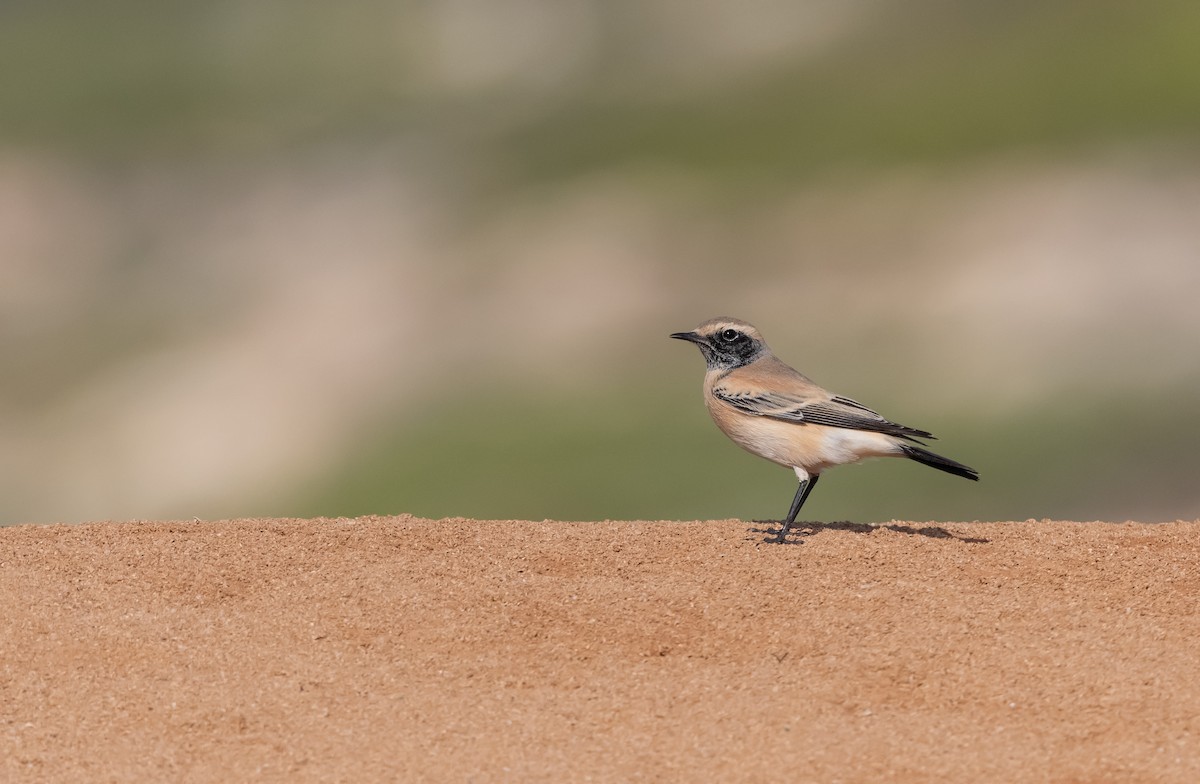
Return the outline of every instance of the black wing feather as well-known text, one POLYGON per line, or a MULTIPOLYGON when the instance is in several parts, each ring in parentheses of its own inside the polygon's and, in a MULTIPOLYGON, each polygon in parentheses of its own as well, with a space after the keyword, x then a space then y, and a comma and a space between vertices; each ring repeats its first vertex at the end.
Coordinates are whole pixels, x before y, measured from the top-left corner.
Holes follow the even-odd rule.
POLYGON ((919 438, 936 439, 931 433, 892 422, 865 406, 848 398, 837 396, 828 401, 805 402, 799 398, 781 394, 759 393, 736 393, 718 388, 712 391, 715 396, 747 414, 803 424, 808 423, 850 429, 878 432, 914 441, 919 438))

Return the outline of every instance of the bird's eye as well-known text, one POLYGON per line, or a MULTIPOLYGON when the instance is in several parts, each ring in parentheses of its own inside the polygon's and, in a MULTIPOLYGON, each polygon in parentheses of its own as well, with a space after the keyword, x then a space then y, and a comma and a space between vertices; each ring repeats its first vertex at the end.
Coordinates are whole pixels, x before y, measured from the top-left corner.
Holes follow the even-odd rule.
POLYGON ((738 331, 731 328, 727 328, 720 333, 720 337, 724 342, 731 343, 735 342, 745 337, 738 331))

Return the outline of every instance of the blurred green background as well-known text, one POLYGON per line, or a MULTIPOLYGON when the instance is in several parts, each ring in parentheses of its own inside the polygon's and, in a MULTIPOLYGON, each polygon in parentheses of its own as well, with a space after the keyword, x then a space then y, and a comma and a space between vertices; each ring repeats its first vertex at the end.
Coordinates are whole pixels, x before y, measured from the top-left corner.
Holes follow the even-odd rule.
POLYGON ((1186 0, 961 0, 511 0, 216 2, 0 3, 0 522, 382 513, 536 519, 780 517, 791 499, 795 477, 729 444, 710 423, 699 398, 703 364, 695 348, 666 338, 717 314, 754 321, 782 357, 824 385, 942 437, 934 448, 983 472, 977 486, 905 461, 878 461, 829 473, 804 511, 812 520, 1200 518, 1200 395, 1200 4, 1186 0))

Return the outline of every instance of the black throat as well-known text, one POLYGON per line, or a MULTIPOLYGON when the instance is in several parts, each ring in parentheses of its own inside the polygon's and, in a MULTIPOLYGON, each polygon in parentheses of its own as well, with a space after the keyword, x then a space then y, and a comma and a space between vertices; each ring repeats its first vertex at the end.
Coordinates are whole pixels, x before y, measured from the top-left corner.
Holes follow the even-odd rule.
POLYGON ((730 370, 750 364, 763 354, 764 346, 760 341, 748 340, 734 345, 713 345, 708 343, 698 344, 704 357, 709 370, 730 370))

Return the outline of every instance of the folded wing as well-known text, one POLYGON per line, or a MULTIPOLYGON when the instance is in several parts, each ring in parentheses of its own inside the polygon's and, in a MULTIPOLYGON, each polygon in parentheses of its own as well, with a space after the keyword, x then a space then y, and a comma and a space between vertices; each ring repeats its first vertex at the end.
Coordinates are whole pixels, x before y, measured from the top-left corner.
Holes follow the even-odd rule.
POLYGON ((715 397, 747 414, 803 424, 811 424, 884 433, 913 441, 919 438, 936 439, 931 433, 892 422, 865 406, 851 399, 839 396, 808 398, 782 393, 775 393, 758 390, 736 390, 719 386, 712 391, 715 397))

